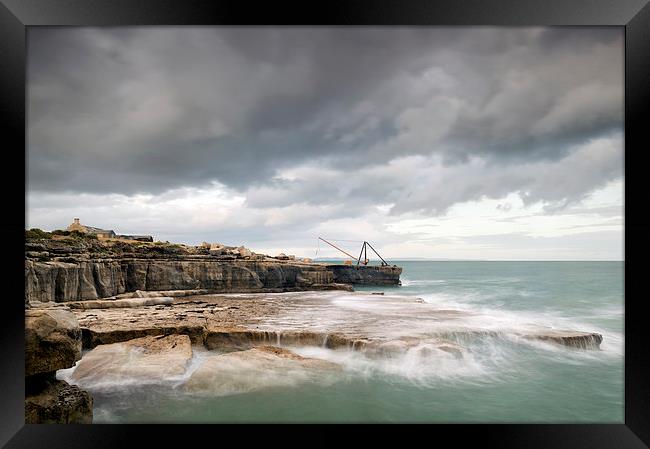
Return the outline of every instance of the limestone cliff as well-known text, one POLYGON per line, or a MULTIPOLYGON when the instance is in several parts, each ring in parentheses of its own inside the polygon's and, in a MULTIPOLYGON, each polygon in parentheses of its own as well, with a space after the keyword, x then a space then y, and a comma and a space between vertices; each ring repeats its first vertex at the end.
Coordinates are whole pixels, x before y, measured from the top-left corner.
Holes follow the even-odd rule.
POLYGON ((402 268, 395 266, 358 266, 360 267, 341 265, 328 265, 327 268, 333 275, 334 282, 346 284, 373 285, 399 285, 402 268))
POLYGON ((311 263, 293 259, 283 255, 274 257, 254 253, 244 247, 206 246, 193 247, 174 244, 107 242, 68 238, 64 239, 40 239, 26 242, 25 280, 25 301, 55 302, 86 300, 104 298, 138 290, 147 291, 207 289, 214 293, 243 292, 276 292, 341 288, 348 289, 351 284, 399 285, 400 267, 360 267, 311 263))

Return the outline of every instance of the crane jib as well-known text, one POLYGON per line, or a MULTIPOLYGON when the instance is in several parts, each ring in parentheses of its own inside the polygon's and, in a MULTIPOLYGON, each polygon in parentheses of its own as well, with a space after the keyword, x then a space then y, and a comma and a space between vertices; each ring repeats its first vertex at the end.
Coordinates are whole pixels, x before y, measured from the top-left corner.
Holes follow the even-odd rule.
POLYGON ((367 248, 369 247, 381 260, 381 266, 388 266, 388 264, 378 252, 374 248, 371 244, 366 241, 364 241, 358 258, 352 255, 330 242, 320 237, 317 238, 321 240, 349 257, 354 260, 355 258, 357 261, 357 266, 361 263, 363 255, 363 264, 367 265, 369 261, 367 257, 367 248))
POLYGON ((323 241, 341 252, 345 254, 353 259, 357 259, 355 257, 343 250, 335 245, 324 239, 320 237, 318 238, 323 241))

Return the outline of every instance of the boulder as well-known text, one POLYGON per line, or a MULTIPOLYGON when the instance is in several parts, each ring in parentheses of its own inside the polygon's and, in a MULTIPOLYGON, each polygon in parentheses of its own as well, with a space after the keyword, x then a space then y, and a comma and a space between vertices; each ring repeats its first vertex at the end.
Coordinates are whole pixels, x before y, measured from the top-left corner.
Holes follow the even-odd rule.
POLYGON ((248 249, 243 246, 241 246, 237 248, 238 254, 240 257, 245 258, 249 258, 252 256, 252 252, 248 249))
POLYGON ((82 347, 81 332, 77 318, 68 308, 30 308, 25 311, 25 376, 30 376, 41 373, 47 373, 73 366, 75 362, 81 358, 81 351, 82 347))
POLYGON ((55 378, 57 370, 71 367, 81 358, 82 340, 82 333, 77 319, 68 307, 57 304, 33 302, 25 312, 25 423, 92 423, 92 398, 88 393, 55 378))
POLYGON ((217 244, 212 244, 209 249, 209 253, 212 255, 220 255, 224 253, 226 249, 223 245, 217 244))
POLYGON ((89 393, 82 390, 76 385, 70 385, 65 381, 52 378, 44 381, 35 392, 27 390, 25 400, 25 424, 34 424, 48 423, 56 424, 91 424, 93 417, 93 400, 89 393))

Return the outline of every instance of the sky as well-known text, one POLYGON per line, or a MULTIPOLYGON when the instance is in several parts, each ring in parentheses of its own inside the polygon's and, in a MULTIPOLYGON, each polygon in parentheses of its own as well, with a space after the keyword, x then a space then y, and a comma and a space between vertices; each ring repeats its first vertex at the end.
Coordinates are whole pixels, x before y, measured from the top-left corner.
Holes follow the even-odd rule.
POLYGON ((28 30, 27 155, 26 227, 63 230, 77 216, 82 224, 114 230, 118 233, 151 234, 157 240, 187 243, 218 242, 272 255, 282 252, 303 257, 343 256, 317 240, 320 235, 356 255, 365 239, 387 259, 413 258, 503 260, 623 260, 624 175, 623 170, 623 32, 621 27, 183 27, 33 27, 28 30))

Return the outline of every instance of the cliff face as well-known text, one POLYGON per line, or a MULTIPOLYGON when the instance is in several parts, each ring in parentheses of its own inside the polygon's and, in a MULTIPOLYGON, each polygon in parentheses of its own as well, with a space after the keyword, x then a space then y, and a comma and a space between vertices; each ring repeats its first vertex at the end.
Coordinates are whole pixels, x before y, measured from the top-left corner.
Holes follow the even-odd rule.
POLYGON ((402 271, 402 267, 392 266, 362 266, 330 265, 326 267, 333 275, 334 282, 338 283, 368 285, 400 285, 400 276, 402 271))
POLYGON ((334 276, 325 266, 258 261, 144 260, 133 259, 129 260, 85 261, 74 263, 56 261, 40 262, 26 260, 25 273, 25 301, 71 301, 103 298, 137 290, 178 290, 207 289, 214 292, 242 292, 304 290, 334 283, 334 276))
POLYGON ((89 240, 70 239, 48 240, 26 241, 25 282, 25 301, 58 302, 99 299, 136 291, 186 290, 205 289, 215 293, 250 292, 272 292, 348 288, 353 284, 398 285, 401 271, 400 267, 382 267, 330 265, 303 262, 290 256, 271 257, 254 253, 243 247, 206 246, 192 247, 170 244, 136 243, 108 243, 89 240))

